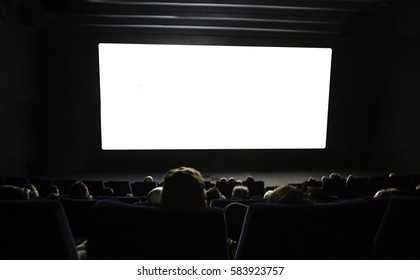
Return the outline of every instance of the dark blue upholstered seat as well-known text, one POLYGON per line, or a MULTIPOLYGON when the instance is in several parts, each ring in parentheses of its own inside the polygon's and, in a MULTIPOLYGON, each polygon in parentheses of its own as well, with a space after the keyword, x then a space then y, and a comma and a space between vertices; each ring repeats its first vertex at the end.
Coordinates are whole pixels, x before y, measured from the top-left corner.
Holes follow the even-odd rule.
POLYGON ((363 200, 347 200, 338 202, 306 205, 287 205, 264 203, 266 204, 251 204, 248 208, 235 259, 295 259, 299 260, 306 259, 370 259, 372 247, 379 219, 372 205, 363 200))
POLYGON ((78 259, 76 248, 62 205, 58 201, 37 199, 35 200, 13 201, 0 201, 0 222, 1 226, 0 237, 2 244, 0 252, 0 258, 3 259, 56 260, 78 259))
POLYGON ((91 209, 89 226, 87 259, 228 259, 226 224, 223 210, 216 208, 172 209, 162 207, 130 205, 114 201, 100 201, 91 209))
POLYGON ((399 260, 404 259, 420 259, 420 198, 416 197, 393 197, 390 200, 377 234, 374 245, 374 259, 395 259, 399 260))

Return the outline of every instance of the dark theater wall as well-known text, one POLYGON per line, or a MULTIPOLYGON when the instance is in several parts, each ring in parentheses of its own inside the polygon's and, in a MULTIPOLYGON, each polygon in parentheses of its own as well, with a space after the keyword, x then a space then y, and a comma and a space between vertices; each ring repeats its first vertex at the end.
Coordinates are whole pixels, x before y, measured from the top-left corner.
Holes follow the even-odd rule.
POLYGON ((33 31, 22 27, 20 23, 13 17, 7 17, 4 9, 0 27, 0 140, 0 170, 3 175, 26 175, 28 162, 30 157, 34 135, 34 125, 33 120, 38 112, 36 106, 36 101, 39 87, 38 86, 37 46, 33 31))
POLYGON ((420 102, 420 16, 420 2, 412 0, 407 1, 398 1, 395 5, 388 29, 387 44, 383 47, 386 51, 384 67, 381 73, 381 88, 375 102, 380 109, 375 118, 375 135, 372 139, 372 152, 371 156, 373 165, 379 166, 383 169, 399 171, 401 173, 420 173, 420 112, 419 108, 420 102))

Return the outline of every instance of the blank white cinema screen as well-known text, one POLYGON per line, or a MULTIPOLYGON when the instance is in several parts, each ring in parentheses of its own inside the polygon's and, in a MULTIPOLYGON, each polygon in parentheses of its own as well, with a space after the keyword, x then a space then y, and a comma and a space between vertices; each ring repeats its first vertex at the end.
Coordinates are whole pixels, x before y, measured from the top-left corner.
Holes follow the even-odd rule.
POLYGON ((102 149, 107 150, 236 149, 321 149, 326 147, 328 107, 332 50, 327 48, 266 47, 194 45, 132 44, 99 43, 99 52, 102 149))

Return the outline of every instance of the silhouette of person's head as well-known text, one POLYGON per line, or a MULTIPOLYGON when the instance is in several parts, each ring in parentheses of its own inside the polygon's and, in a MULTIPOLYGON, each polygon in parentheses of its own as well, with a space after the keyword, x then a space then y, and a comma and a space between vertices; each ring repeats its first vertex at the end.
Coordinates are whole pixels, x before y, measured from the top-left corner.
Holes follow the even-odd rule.
POLYGON ((380 190, 375 193, 374 198, 388 198, 396 195, 398 191, 398 189, 394 188, 385 188, 380 190))
POLYGON ((329 195, 326 191, 321 188, 317 187, 311 187, 313 188, 308 188, 307 192, 306 190, 306 195, 308 199, 312 202, 317 203, 321 203, 330 202, 331 200, 330 196, 329 195))
POLYGON ((330 174, 329 177, 331 179, 340 179, 341 177, 341 175, 339 173, 335 172, 334 172, 330 174))
POLYGON ((269 190, 265 192, 263 198, 267 200, 268 200, 271 195, 272 194, 274 190, 269 190))
POLYGON ((178 208, 186 208, 205 207, 207 203, 206 201, 205 186, 204 180, 200 172, 193 168, 187 167, 180 167, 168 171, 164 178, 162 193, 162 202, 165 207, 178 208))
POLYGON ((248 187, 244 186, 235 186, 232 191, 232 198, 234 198, 245 199, 249 197, 249 191, 248 187))
POLYGON ((152 183, 154 180, 152 176, 146 176, 144 179, 144 183, 152 183))
POLYGON ((29 198, 39 197, 39 193, 36 187, 32 184, 24 184, 22 187, 28 192, 29 198))
POLYGON ((306 199, 304 192, 297 188, 290 185, 285 185, 283 186, 278 186, 271 194, 267 201, 267 202, 271 203, 290 204, 306 204, 310 202, 306 199))
POLYGON ((161 205, 162 203, 162 187, 156 187, 149 192, 147 196, 147 200, 148 204, 157 205, 161 205))
POLYGON ((52 185, 47 188, 46 193, 47 194, 46 197, 49 198, 58 198, 60 194, 59 191, 58 187, 56 185, 52 185))
POLYGON ((254 183, 255 181, 254 177, 252 176, 247 176, 245 182, 248 183, 254 183))
POLYGON ((110 196, 110 197, 114 196, 114 189, 111 187, 105 187, 102 191, 102 195, 105 196, 110 196))
POLYGON ((77 181, 71 185, 69 193, 71 197, 78 198, 83 198, 90 199, 91 197, 89 193, 88 187, 81 181, 77 181))
POLYGON ((225 199, 225 195, 224 197, 223 195, 217 187, 212 187, 206 191, 206 196, 207 202, 209 205, 211 201, 215 199, 225 199))

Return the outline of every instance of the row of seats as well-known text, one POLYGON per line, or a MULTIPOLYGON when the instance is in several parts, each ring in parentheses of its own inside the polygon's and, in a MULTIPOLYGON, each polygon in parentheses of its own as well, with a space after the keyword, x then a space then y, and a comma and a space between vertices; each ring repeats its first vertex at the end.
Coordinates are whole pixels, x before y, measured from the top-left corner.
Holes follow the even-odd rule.
POLYGON ((399 190, 408 192, 414 190, 420 183, 420 174, 412 174, 409 175, 381 176, 356 177, 352 176, 349 178, 327 178, 322 181, 307 181, 302 184, 302 189, 305 190, 311 187, 320 187, 332 196, 336 196, 340 198, 355 198, 363 196, 374 196, 379 190, 389 188, 395 188, 399 190))
MULTIPOLYGON (((158 186, 158 182, 148 182, 136 181, 132 182, 125 180, 111 180, 107 181, 97 180, 83 180, 84 184, 88 187, 90 194, 94 196, 99 196, 102 194, 105 187, 109 187, 113 188, 115 196, 124 196, 127 194, 131 194, 134 196, 147 196, 149 191, 158 186)), ((21 186, 25 184, 33 184, 38 190, 41 195, 47 195, 51 185, 55 185, 59 188, 60 194, 65 195, 69 193, 69 190, 72 184, 78 180, 72 179, 59 179, 37 178, 31 178, 11 176, 0 177, 0 185, 4 184, 17 186, 21 186)), ((226 198, 231 197, 233 188, 239 183, 235 182, 219 182, 213 183, 207 180, 205 183, 206 190, 215 185, 226 198)), ((243 182, 243 184, 247 186, 251 197, 263 196, 265 189, 264 181, 256 181, 252 182, 243 182)))
MULTIPOLYGON (((322 181, 306 181, 295 185, 300 186, 304 191, 309 187, 321 187, 331 195, 341 198, 356 198, 362 196, 372 196, 379 190, 392 187, 404 191, 410 191, 420 184, 420 174, 410 174, 408 175, 396 175, 391 177, 387 175, 359 177, 353 176, 347 179, 339 178, 332 179, 328 178, 322 181)), ((132 182, 124 180, 112 180, 108 181, 96 180, 82 180, 88 187, 91 195, 98 196, 102 194, 105 187, 112 187, 116 196, 124 196, 127 194, 131 194, 135 196, 146 196, 149 191, 158 186, 158 182, 151 182, 151 183, 139 181, 132 182)), ((19 186, 30 183, 36 186, 41 196, 47 194, 49 187, 53 184, 59 187, 60 193, 64 195, 69 193, 70 186, 77 180, 71 179, 61 179, 33 178, 6 176, 0 177, 0 184, 5 184, 19 186)), ((249 187, 249 197, 262 197, 267 190, 275 188, 265 186, 264 181, 260 181, 248 182, 244 181, 243 184, 249 187)), ((213 183, 206 180, 206 187, 207 189, 215 185, 226 198, 231 198, 232 191, 237 182, 219 182, 213 183)))
MULTIPOLYGON (((245 220, 235 256, 229 256, 228 249, 225 215, 222 209, 214 207, 185 210, 177 210, 153 206, 133 205, 111 200, 97 201, 89 210, 87 259, 226 259, 230 258, 241 259, 410 259, 420 259, 420 199, 411 197, 396 197, 390 199, 382 217, 383 212, 364 199, 355 199, 326 203, 306 205, 289 205, 258 203, 250 204, 245 216, 245 220)), ((78 259, 75 246, 62 204, 58 201, 39 200, 24 201, 0 201, 0 222, 5 230, 0 231, 0 238, 5 241, 0 252, 0 259, 78 259)))
MULTIPOLYGON (((127 194, 132 194, 135 196, 146 196, 150 190, 158 186, 158 182, 146 182, 138 181, 132 182, 124 180, 111 180, 107 181, 97 180, 82 180, 88 188, 91 195, 96 196, 101 196, 105 187, 112 187, 114 191, 114 196, 124 196, 127 194)), ((76 179, 60 179, 38 178, 31 178, 12 176, 2 176, 0 179, 0 184, 19 186, 19 187, 25 184, 33 184, 41 195, 48 195, 51 185, 55 185, 59 188, 60 194, 65 195, 69 193, 71 185, 77 181, 76 179)))
MULTIPOLYGON (((248 187, 249 193, 249 197, 262 197, 264 194, 266 190, 265 189, 265 185, 264 181, 257 181, 249 182, 246 181, 242 182, 243 185, 248 187)), ((214 184, 219 190, 226 198, 231 198, 233 189, 238 183, 234 181, 225 181, 227 182, 222 181, 218 181, 214 184)))

